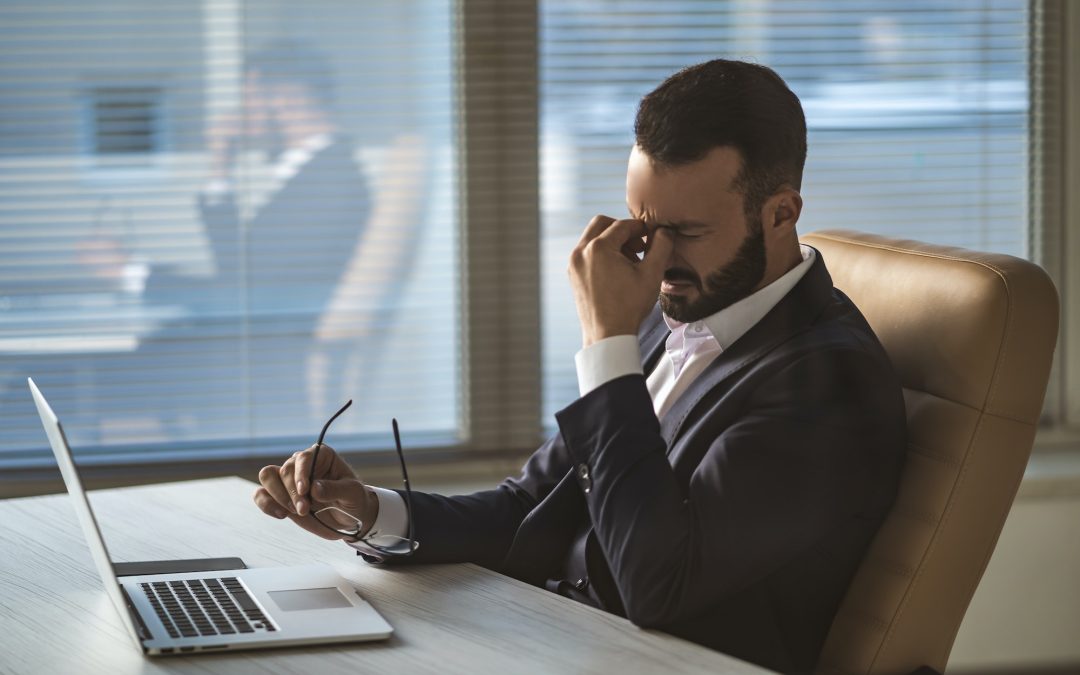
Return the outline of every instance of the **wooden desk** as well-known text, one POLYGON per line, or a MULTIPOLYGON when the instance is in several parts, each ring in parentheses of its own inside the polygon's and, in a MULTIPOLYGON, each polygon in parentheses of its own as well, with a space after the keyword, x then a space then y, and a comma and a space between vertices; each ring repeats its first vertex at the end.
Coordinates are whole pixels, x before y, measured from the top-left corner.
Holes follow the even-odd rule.
POLYGON ((640 630, 628 621, 473 565, 421 566, 397 569, 368 566, 343 544, 315 538, 286 521, 275 521, 261 514, 250 501, 254 485, 237 477, 92 492, 90 497, 114 561, 239 556, 251 567, 327 562, 348 578, 396 629, 390 641, 146 659, 135 648, 105 594, 67 495, 10 499, 0 504, 0 673, 218 673, 383 674, 442 673, 699 673, 752 675, 770 672, 692 643, 657 632, 640 630))

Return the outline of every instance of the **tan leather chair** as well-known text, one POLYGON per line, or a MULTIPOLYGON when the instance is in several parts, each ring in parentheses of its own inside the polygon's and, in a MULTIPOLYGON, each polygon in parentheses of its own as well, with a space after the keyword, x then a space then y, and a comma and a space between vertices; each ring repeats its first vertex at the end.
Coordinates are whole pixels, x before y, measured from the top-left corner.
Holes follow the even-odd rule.
POLYGON ((1042 268, 1021 259, 846 231, 819 231, 802 238, 822 253, 836 287, 846 293, 860 308, 888 352, 904 387, 908 425, 908 455, 896 502, 871 545, 835 617, 818 666, 819 675, 900 675, 926 666, 943 672, 962 618, 992 552, 1024 472, 1039 419, 1058 330, 1058 301, 1054 286, 1042 268))

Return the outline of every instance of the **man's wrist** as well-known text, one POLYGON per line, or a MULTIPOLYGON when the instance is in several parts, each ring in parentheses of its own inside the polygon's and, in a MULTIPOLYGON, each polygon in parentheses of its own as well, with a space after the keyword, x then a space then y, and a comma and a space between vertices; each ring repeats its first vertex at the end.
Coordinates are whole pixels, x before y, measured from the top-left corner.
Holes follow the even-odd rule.
POLYGON ((632 336, 636 335, 637 329, 635 326, 627 325, 611 325, 607 326, 600 326, 594 327, 590 330, 583 330, 582 348, 588 347, 595 343, 608 338, 627 335, 632 336))
POLYGON ((642 374, 641 360, 637 337, 633 335, 618 335, 597 342, 580 350, 575 356, 575 362, 579 386, 579 392, 582 397, 609 381, 625 375, 642 374))
POLYGON ((364 487, 365 495, 365 513, 368 517, 364 521, 362 530, 358 535, 358 540, 366 537, 371 531, 378 519, 380 507, 380 502, 378 496, 374 490, 365 485, 364 487))

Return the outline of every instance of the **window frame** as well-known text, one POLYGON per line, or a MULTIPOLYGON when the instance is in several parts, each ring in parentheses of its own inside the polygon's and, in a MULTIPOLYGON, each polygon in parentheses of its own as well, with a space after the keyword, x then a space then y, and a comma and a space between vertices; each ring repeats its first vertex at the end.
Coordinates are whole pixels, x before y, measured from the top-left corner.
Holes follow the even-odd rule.
POLYGON ((1064 277, 1058 282, 1063 313, 1063 331, 1059 341, 1060 360, 1065 365, 1062 383, 1063 413, 1059 419, 1059 425, 1071 429, 1076 435, 1076 447, 1080 450, 1080 352, 1080 340, 1080 310, 1071 299, 1080 298, 1080 270, 1075 263, 1080 260, 1080 194, 1076 188, 1080 183, 1080 5, 1064 0, 1055 0, 1060 6, 1063 14, 1060 34, 1063 46, 1060 87, 1062 91, 1064 127, 1062 137, 1048 141, 1064 145, 1063 164, 1060 168, 1062 191, 1062 218, 1058 230, 1062 239, 1057 243, 1064 256, 1064 277))
POLYGON ((1045 401, 1043 422, 1036 437, 1035 452, 1080 451, 1080 325, 1080 310, 1069 300, 1080 296, 1080 271, 1073 262, 1080 260, 1080 233, 1074 225, 1080 221, 1080 194, 1068 187, 1080 184, 1080 71, 1080 7, 1066 0, 1034 0, 1031 4, 1031 175, 1030 239, 1032 259, 1047 271, 1058 290, 1060 310, 1059 336, 1045 401))

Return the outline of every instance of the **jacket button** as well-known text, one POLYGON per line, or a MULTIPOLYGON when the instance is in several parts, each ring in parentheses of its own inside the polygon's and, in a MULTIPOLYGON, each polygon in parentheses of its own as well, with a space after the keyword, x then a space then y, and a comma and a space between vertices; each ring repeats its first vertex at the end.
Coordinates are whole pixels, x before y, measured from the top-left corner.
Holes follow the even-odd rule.
POLYGON ((579 483, 585 493, 589 493, 591 491, 592 483, 590 471, 588 465, 584 463, 578 465, 576 470, 579 483))
POLYGON ((584 591, 588 586, 589 581, 588 581, 587 577, 579 579, 573 584, 575 588, 579 591, 584 591))

